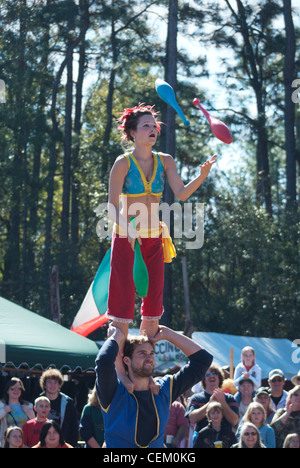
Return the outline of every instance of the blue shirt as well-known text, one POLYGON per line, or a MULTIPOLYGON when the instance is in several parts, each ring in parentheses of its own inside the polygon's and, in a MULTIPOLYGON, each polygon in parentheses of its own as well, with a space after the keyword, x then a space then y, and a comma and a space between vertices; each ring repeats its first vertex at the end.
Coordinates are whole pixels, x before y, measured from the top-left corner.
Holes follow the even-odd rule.
POLYGON ((117 342, 111 339, 106 341, 102 347, 96 359, 96 389, 98 398, 103 410, 105 430, 105 440, 114 444, 114 448, 128 447, 163 447, 163 437, 169 414, 169 405, 202 378, 212 362, 213 357, 203 349, 189 356, 189 363, 181 368, 179 372, 172 376, 166 376, 160 381, 161 387, 159 396, 153 396, 151 390, 128 392, 122 384, 118 381, 115 369, 115 361, 119 348, 117 342), (114 417, 119 418, 119 427, 115 424, 114 417), (117 439, 117 431, 121 437, 117 439), (111 415, 107 414, 111 411, 111 415))

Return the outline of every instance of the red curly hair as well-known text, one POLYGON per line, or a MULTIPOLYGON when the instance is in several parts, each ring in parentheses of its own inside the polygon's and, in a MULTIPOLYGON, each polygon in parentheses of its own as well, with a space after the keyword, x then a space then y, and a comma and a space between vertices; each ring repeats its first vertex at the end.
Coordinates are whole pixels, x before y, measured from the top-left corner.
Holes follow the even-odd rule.
POLYGON ((124 140, 134 141, 131 135, 131 130, 136 130, 139 118, 144 115, 150 115, 154 118, 157 125, 157 128, 160 133, 161 129, 160 124, 163 122, 159 122, 157 119, 158 112, 154 111, 154 106, 146 105, 143 103, 139 103, 138 106, 131 108, 126 108, 123 112, 120 118, 116 120, 121 124, 117 127, 123 131, 123 136, 124 140))

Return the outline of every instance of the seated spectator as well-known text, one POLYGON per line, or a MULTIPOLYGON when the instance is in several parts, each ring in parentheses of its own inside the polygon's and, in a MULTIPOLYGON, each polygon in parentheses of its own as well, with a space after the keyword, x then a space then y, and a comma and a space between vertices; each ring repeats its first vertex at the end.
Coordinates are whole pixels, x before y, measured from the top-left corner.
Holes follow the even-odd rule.
POLYGON ((37 445, 36 445, 31 448, 74 448, 70 444, 66 443, 63 436, 62 431, 60 427, 55 421, 50 420, 45 422, 42 428, 40 436, 40 440, 37 445))
POLYGON ((270 426, 274 429, 276 438, 276 448, 282 448, 286 437, 290 433, 300 433, 300 386, 295 386, 289 393, 286 402, 286 407, 278 410, 275 415, 270 426))
POLYGON ((265 387, 260 387, 257 391, 256 393, 253 401, 260 403, 264 408, 266 413, 266 424, 270 424, 275 414, 275 410, 271 407, 271 399, 269 391, 269 389, 265 387))
POLYGON ((61 372, 56 369, 49 369, 43 373, 40 379, 40 386, 43 391, 42 396, 46 396, 50 400, 51 408, 49 415, 49 419, 56 421, 61 427, 65 441, 74 447, 77 445, 79 430, 79 423, 76 410, 73 399, 61 392, 61 388, 64 382, 61 372))
POLYGON ((218 402, 210 402, 207 406, 206 417, 208 421, 208 425, 199 431, 196 437, 193 448, 215 448, 216 443, 221 444, 221 448, 229 448, 236 442, 236 438, 232 430, 228 425, 229 424, 224 424, 224 411, 222 405, 218 402))
POLYGON ((51 408, 50 401, 47 397, 41 396, 36 399, 35 402, 34 408, 37 414, 36 418, 33 419, 26 422, 23 427, 24 445, 30 448, 37 444, 39 441, 41 430, 45 422, 49 420, 47 418, 51 408))
POLYGON ((202 392, 192 395, 187 407, 186 414, 192 424, 195 424, 194 441, 197 434, 202 428, 207 426, 208 422, 206 416, 207 405, 212 401, 218 401, 222 405, 224 412, 224 423, 233 428, 238 422, 239 417, 238 412, 238 406, 233 395, 223 392, 221 388, 223 381, 223 374, 220 368, 213 364, 207 371, 203 380, 202 381, 202 385, 204 389, 202 392))
POLYGON ((283 444, 283 448, 300 448, 300 438, 299 434, 295 433, 290 433, 292 434, 288 434, 285 439, 283 444))
POLYGON ((239 381, 239 390, 234 396, 235 399, 238 405, 239 417, 239 422, 241 421, 246 412, 249 405, 252 401, 254 397, 255 393, 254 392, 254 384, 251 379, 244 379, 239 381))
POLYGON ((261 386, 261 370, 260 366, 256 363, 256 359, 255 352, 253 348, 248 346, 243 348, 241 354, 241 361, 235 369, 234 376, 234 385, 238 388, 241 380, 247 380, 251 379, 253 383, 255 390, 261 386))
POLYGON ((231 446, 231 448, 266 448, 264 444, 262 443, 260 439, 260 435, 258 429, 253 423, 249 422, 245 422, 241 430, 239 442, 238 443, 231 446))
POLYGON ((6 429, 4 443, 4 448, 23 448, 23 433, 21 428, 16 426, 12 426, 6 429))
POLYGON ((170 415, 166 427, 164 437, 165 444, 168 442, 167 436, 171 437, 172 442, 171 443, 172 447, 180 447, 181 442, 186 439, 189 429, 189 422, 187 418, 185 418, 185 408, 178 398, 177 400, 173 402, 170 408, 170 415))
POLYGON ((239 439, 242 427, 245 422, 250 422, 254 424, 258 429, 260 434, 260 438, 263 444, 268 448, 276 448, 275 435, 274 431, 270 425, 266 424, 266 414, 265 410, 261 404, 257 402, 252 402, 248 407, 244 417, 241 422, 238 428, 236 435, 237 439, 239 439))
POLYGON ((104 442, 104 426, 102 413, 98 398, 97 397, 95 387, 91 393, 88 400, 88 404, 84 406, 81 417, 79 427, 80 434, 82 439, 86 442, 86 448, 101 448, 104 442))
POLYGON ((288 395, 287 391, 284 390, 285 381, 286 381, 283 371, 280 369, 275 369, 269 372, 268 382, 270 387, 271 407, 276 411, 281 408, 284 408, 286 404, 286 400, 288 395))

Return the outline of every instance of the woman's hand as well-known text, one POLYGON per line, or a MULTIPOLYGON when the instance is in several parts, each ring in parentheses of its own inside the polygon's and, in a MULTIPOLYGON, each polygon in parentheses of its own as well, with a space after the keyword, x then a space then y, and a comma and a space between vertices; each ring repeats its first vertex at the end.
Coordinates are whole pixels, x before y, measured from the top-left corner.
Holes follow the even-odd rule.
POLYGON ((10 413, 12 410, 10 405, 6 405, 4 408, 4 409, 6 413, 10 413))
POLYGON ((207 177, 210 171, 212 166, 216 161, 217 155, 213 155, 210 160, 207 160, 204 164, 200 165, 201 171, 201 177, 202 175, 205 179, 207 177))

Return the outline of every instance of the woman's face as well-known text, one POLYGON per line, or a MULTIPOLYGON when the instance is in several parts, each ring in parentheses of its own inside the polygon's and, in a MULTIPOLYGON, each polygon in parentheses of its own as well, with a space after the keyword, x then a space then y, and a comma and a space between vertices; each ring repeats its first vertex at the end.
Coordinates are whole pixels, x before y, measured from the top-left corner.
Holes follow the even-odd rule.
POLYGON ((250 427, 246 427, 243 436, 243 441, 249 449, 250 448, 254 448, 254 447, 257 442, 257 433, 254 428, 250 427))
POLYGON ((9 387, 8 391, 8 395, 9 399, 17 400, 20 398, 22 390, 22 388, 19 382, 16 382, 13 386, 9 387))
POLYGON ((53 426, 50 426, 50 427, 47 434, 45 438, 46 446, 49 448, 56 448, 59 444, 59 439, 60 437, 58 432, 57 432, 53 426))
POLYGON ((10 432, 8 440, 10 448, 21 448, 22 444, 22 435, 20 430, 19 429, 15 429, 10 432))
POLYGON ((298 390, 293 394, 291 395, 290 400, 291 403, 293 408, 293 411, 299 411, 300 409, 300 390, 298 390))
POLYGON ((138 121, 136 130, 132 131, 132 135, 134 138, 136 143, 151 145, 155 145, 158 133, 158 129, 157 124, 154 117, 149 114, 145 114, 140 117, 138 121))
POLYGON ((268 395, 264 394, 258 394, 256 398, 257 402, 259 402, 263 406, 265 410, 267 409, 270 403, 270 397, 268 395))
POLYGON ((295 436, 290 439, 289 449, 290 448, 300 448, 300 437, 296 436, 295 436))

